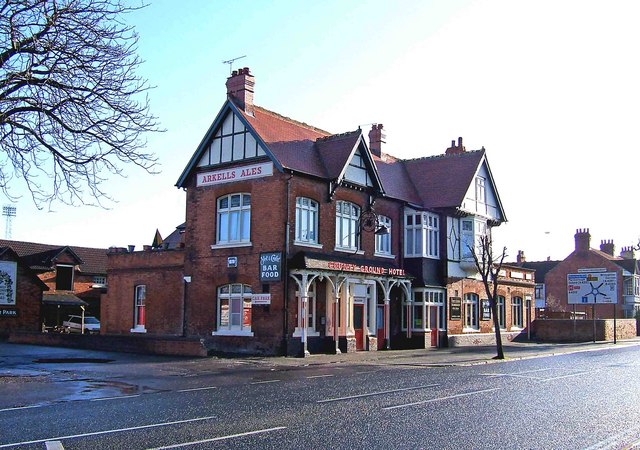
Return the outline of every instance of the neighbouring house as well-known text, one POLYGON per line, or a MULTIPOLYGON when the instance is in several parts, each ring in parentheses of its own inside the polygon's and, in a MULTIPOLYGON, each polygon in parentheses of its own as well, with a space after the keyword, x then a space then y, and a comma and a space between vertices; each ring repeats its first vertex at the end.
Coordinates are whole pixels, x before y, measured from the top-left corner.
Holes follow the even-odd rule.
POLYGON ((42 324, 42 294, 49 289, 25 263, 11 247, 0 245, 0 336, 8 336, 11 332, 24 331, 36 332, 41 330, 42 324))
POLYGON ((41 321, 48 327, 61 325, 63 320, 70 314, 81 314, 83 307, 86 315, 100 316, 100 307, 101 295, 106 291, 107 285, 106 271, 107 261, 107 249, 93 248, 64 245, 55 245, 9 240, 0 240, 0 247, 7 247, 12 249, 30 269, 49 289, 40 297, 43 305, 41 321))
POLYGON ((544 280, 547 273, 557 265, 561 261, 548 259, 541 261, 527 261, 524 251, 519 249, 516 262, 510 264, 523 268, 535 271, 535 292, 534 297, 536 313, 536 318, 561 318, 565 316, 565 312, 553 312, 553 301, 551 298, 547 307, 547 303, 546 290, 544 280))
MULTIPOLYGON (((599 249, 591 248, 591 235, 589 229, 578 229, 575 234, 575 250, 563 260, 555 263, 544 275, 545 312, 549 317, 580 318, 595 318, 599 319, 622 318, 635 318, 640 310, 640 266, 633 247, 623 247, 619 256, 615 256, 615 246, 612 240, 602 240, 599 249)), ((532 263, 526 262, 523 267, 533 267, 532 263)))
MULTIPOLYGON (((109 334, 200 337, 211 352, 303 355, 318 352, 343 352, 485 342, 494 336, 487 313, 484 289, 471 257, 479 239, 507 220, 484 149, 467 151, 460 137, 441 155, 406 160, 386 154, 383 124, 374 124, 367 135, 360 128, 336 135, 257 106, 253 101, 255 79, 247 67, 233 72, 226 84, 228 97, 175 184, 186 192, 186 221, 160 245, 146 247, 139 253, 127 248, 111 248, 108 257, 109 288, 102 305, 102 331, 109 334)), ((509 338, 525 335, 532 319, 533 271, 505 265, 501 274, 500 322, 509 338)))

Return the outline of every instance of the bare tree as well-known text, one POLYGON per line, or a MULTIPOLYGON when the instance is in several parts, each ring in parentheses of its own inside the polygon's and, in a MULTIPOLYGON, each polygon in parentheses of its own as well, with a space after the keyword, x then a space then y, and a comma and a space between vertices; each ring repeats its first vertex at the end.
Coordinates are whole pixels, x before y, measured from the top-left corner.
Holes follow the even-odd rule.
POLYGON ((478 239, 477 247, 470 249, 477 269, 481 277, 490 306, 495 333, 496 345, 496 359, 504 359, 504 354, 497 311, 497 291, 499 283, 499 275, 502 269, 503 262, 506 256, 506 247, 504 247, 501 254, 494 258, 491 236, 487 234, 478 239))
POLYGON ((150 114, 147 95, 148 82, 135 73, 142 60, 136 55, 138 36, 132 27, 123 23, 124 14, 142 8, 126 6, 121 0, 0 0, 0 147, 2 151, 0 162, 0 188, 7 197, 15 201, 10 188, 13 183, 24 181, 37 207, 59 201, 70 205, 96 203, 109 198, 101 186, 109 174, 122 175, 123 164, 133 164, 152 174, 157 163, 155 155, 145 152, 143 134, 148 131, 159 131, 156 117, 150 114))

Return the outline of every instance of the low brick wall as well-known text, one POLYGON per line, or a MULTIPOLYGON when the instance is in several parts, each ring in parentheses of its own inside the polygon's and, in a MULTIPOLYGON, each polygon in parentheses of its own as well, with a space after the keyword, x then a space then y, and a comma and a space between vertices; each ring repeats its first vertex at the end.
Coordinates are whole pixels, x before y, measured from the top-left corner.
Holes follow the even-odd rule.
MULTIPOLYGON (((454 347, 483 346, 496 345, 495 333, 467 333, 469 334, 453 335, 448 335, 448 347, 454 347)), ((505 332, 501 333, 502 341, 503 343, 519 339, 527 339, 527 334, 525 330, 521 332, 505 332)))
MULTIPOLYGON (((546 342, 585 342, 594 340, 594 322, 591 320, 562 320, 554 319, 542 320, 538 319, 533 322, 532 332, 535 339, 546 342)), ((595 341, 612 341, 614 338, 614 319, 600 319, 595 321, 595 341)), ((629 339, 634 338, 637 334, 637 327, 635 319, 616 319, 616 325, 617 331, 616 335, 617 339, 629 339)))
POLYGON ((78 348, 103 351, 164 355, 183 356, 207 357, 207 350, 202 339, 196 338, 172 337, 157 337, 145 335, 124 336, 106 335, 90 335, 47 333, 25 333, 16 332, 9 335, 9 342, 13 343, 78 348))

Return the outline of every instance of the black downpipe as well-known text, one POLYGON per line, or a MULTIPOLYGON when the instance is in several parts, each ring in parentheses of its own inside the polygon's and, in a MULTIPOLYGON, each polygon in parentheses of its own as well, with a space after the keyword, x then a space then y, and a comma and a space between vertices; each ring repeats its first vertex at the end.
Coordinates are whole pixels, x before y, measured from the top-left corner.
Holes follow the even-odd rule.
POLYGON ((288 326, 289 299, 288 294, 289 277, 288 268, 288 263, 290 255, 290 184, 294 174, 292 172, 287 180, 286 187, 286 199, 285 197, 286 211, 284 239, 285 244, 284 255, 285 253, 283 268, 283 274, 284 278, 283 282, 284 308, 283 326, 284 338, 284 354, 288 356, 288 335, 289 331, 288 326))

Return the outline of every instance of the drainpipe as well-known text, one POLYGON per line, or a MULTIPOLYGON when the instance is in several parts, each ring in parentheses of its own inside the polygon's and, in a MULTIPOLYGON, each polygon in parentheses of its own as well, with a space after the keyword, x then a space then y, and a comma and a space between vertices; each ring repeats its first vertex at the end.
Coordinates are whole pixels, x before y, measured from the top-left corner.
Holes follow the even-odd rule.
POLYGON ((183 311, 182 326, 182 336, 185 337, 187 336, 187 291, 188 285, 191 281, 191 276, 183 276, 183 290, 182 307, 183 311))
POLYGON ((288 326, 289 299, 288 294, 289 278, 288 267, 288 263, 290 255, 290 197, 291 181, 293 177, 293 173, 292 172, 286 182, 286 196, 285 201, 286 207, 285 230, 284 238, 285 244, 284 254, 285 254, 283 265, 283 275, 284 279, 283 283, 284 297, 283 325, 284 339, 284 345, 285 355, 288 355, 288 335, 289 331, 288 326))

